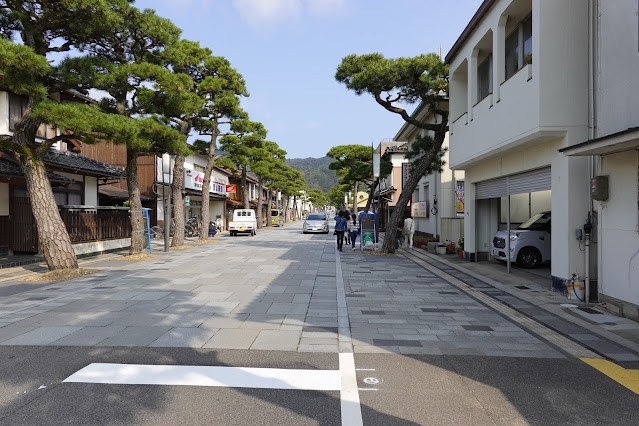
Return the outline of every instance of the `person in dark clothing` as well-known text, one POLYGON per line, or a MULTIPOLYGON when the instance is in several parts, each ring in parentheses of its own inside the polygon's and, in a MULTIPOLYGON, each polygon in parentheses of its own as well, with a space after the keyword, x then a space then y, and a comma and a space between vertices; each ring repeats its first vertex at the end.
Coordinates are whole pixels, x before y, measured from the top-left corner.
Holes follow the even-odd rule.
POLYGON ((348 219, 345 217, 347 213, 340 211, 334 218, 336 222, 335 227, 335 231, 337 238, 337 250, 342 251, 343 242, 344 238, 344 232, 346 232, 348 219))
POLYGON ((350 241, 352 245, 352 249, 354 252, 355 248, 355 245, 357 237, 359 233, 357 222, 357 218, 356 214, 352 214, 351 218, 348 222, 348 232, 350 237, 350 241))

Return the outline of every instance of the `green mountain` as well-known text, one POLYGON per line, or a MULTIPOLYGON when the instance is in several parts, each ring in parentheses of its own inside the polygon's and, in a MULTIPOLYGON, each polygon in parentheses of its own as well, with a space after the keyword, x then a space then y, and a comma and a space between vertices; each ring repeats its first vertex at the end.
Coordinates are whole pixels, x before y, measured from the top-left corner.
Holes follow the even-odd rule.
POLYGON ((338 185, 334 170, 329 170, 328 166, 334 160, 326 156, 321 158, 298 158, 286 159, 285 163, 302 173, 306 181, 307 187, 310 189, 319 189, 326 193, 330 191, 331 187, 338 185))

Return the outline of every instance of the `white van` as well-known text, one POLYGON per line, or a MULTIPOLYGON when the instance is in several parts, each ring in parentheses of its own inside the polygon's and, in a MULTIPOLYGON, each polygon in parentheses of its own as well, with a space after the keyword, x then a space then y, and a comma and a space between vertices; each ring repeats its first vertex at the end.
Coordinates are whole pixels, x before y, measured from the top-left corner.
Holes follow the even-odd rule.
POLYGON ((256 215, 255 211, 251 209, 236 209, 233 214, 233 219, 229 225, 230 236, 237 236, 238 233, 246 233, 252 236, 256 235, 257 224, 256 215))

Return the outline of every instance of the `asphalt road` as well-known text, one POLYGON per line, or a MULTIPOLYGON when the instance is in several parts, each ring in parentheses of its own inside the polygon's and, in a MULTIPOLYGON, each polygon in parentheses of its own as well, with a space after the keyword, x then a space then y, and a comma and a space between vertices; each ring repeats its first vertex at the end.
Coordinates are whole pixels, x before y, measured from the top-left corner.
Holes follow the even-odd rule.
MULTIPOLYGON (((65 383, 65 379, 92 363, 159 365, 247 367, 274 369, 332 371, 341 369, 337 350, 314 353, 299 350, 211 349, 200 347, 99 346, 47 345, 27 346, 0 343, 0 424, 13 425, 67 424, 78 425, 180 424, 199 425, 329 425, 352 424, 342 420, 341 393, 337 390, 291 390, 212 386, 82 383, 65 383)), ((576 425, 635 425, 639 423, 639 396, 531 331, 528 339, 547 349, 531 352, 532 356, 488 356, 480 352, 458 355, 452 351, 467 346, 476 351, 489 345, 478 336, 453 348, 443 341, 449 334, 436 334, 438 339, 420 341, 426 350, 430 341, 436 344, 436 355, 401 353, 389 347, 365 343, 381 340, 366 340, 368 326, 372 337, 384 329, 377 328, 384 315, 375 316, 378 321, 362 320, 362 312, 353 304, 362 303, 363 297, 346 297, 351 328, 359 333, 353 335, 354 356, 361 415, 365 425, 495 424, 576 425)), ((296 253, 295 259, 317 259, 318 250, 323 250, 317 282, 331 282, 323 268, 336 267, 331 235, 302 235, 299 223, 285 228, 259 232, 257 237, 221 238, 224 243, 214 246, 215 251, 227 247, 228 259, 219 254, 217 261, 232 262, 238 251, 255 258, 264 257, 278 248, 286 246, 286 256, 296 253)), ((348 295, 363 279, 349 271, 357 257, 349 251, 341 255, 342 272, 336 274, 338 284, 343 271, 348 295)), ((407 268, 406 264, 376 263, 376 267, 396 275, 397 268, 407 268)), ((471 308, 471 302, 459 297, 459 308, 471 308)), ((381 294, 380 290, 366 295, 371 304, 381 294)), ((509 321, 484 307, 486 318, 493 314, 509 321)), ((401 327, 401 320, 391 320, 385 322, 401 327)), ((193 262, 210 262, 210 258, 200 257, 193 262)), ((639 368, 636 363, 625 363, 625 368, 639 368)), ((338 309, 336 316, 340 319, 344 312, 338 309)), ((406 269, 406 275, 414 274, 413 269, 406 269)), ((304 324, 311 324, 308 314, 304 324)), ((391 286, 390 293, 399 291, 391 286)), ((167 268, 182 268, 182 264, 167 268)))

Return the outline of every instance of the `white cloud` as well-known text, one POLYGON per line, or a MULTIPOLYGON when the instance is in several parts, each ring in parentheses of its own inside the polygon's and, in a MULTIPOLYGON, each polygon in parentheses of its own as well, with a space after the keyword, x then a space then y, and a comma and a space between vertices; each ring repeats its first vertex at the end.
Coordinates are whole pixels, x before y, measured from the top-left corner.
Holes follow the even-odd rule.
POLYGON ((296 19, 301 15, 302 9, 302 4, 301 0, 233 0, 234 7, 244 20, 251 26, 259 26, 257 27, 271 26, 290 19, 296 19))
POLYGON ((291 20, 296 20, 304 16, 308 15, 312 17, 324 17, 344 14, 346 7, 347 0, 233 0, 233 4, 236 10, 245 21, 252 27, 271 27, 283 22, 291 20))

